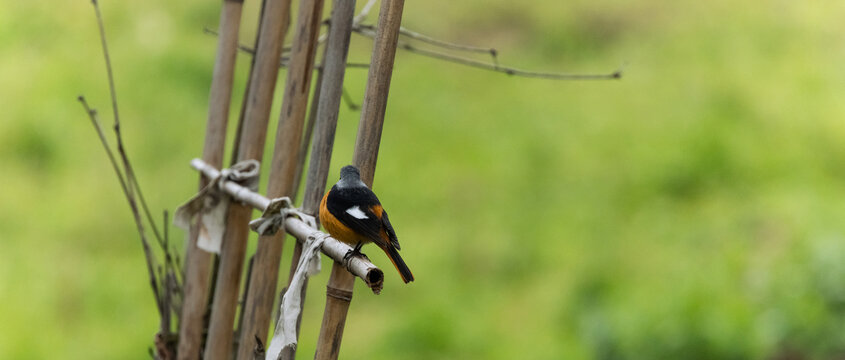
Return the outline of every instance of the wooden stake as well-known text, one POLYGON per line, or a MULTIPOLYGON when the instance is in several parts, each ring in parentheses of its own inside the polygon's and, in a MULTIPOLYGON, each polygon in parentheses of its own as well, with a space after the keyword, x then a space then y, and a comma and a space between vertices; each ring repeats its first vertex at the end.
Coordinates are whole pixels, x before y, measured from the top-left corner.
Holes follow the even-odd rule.
POLYGON ((352 18, 354 14, 355 0, 334 0, 326 53, 324 61, 320 100, 317 110, 316 121, 316 132, 312 146, 305 191, 303 199, 303 211, 311 215, 317 215, 319 204, 325 191, 330 164, 343 89, 343 85, 351 31, 352 18))
MULTIPOLYGON (((262 17, 259 41, 252 75, 250 81, 249 97, 245 99, 247 103, 237 151, 237 161, 251 159, 262 161, 266 133, 273 96, 278 74, 278 63, 290 10, 290 0, 267 0, 262 17)), ((249 229, 248 224, 253 209, 245 204, 233 202, 228 211, 226 228, 220 256, 220 266, 218 271, 208 335, 204 356, 205 360, 229 359, 231 355, 234 322, 249 229)))
MULTIPOLYGON (((309 94, 323 5, 323 0, 304 0, 300 3, 296 30, 291 52, 273 159, 268 183, 267 196, 273 198, 284 196, 294 197, 296 189, 293 187, 309 94)), ((280 232, 273 236, 263 236, 259 237, 254 266, 250 281, 250 286, 243 312, 244 319, 239 342, 238 359, 251 359, 257 338, 265 343, 275 298, 279 267, 285 234, 280 232)))
MULTIPOLYGON (((203 160, 219 169, 222 165, 236 59, 240 23, 243 0, 224 0, 220 16, 218 50, 214 68, 209 101, 209 110, 203 154, 203 160)), ((199 357, 204 326, 203 322, 209 291, 209 277, 212 255, 196 247, 197 230, 192 228, 186 250, 184 296, 180 320, 180 339, 177 353, 179 359, 195 359, 199 357)), ((208 183, 205 178, 200 177, 200 189, 208 183)))
MULTIPOLYGON (((320 202, 326 186, 343 88, 343 83, 351 33, 352 19, 354 14, 355 0, 334 0, 328 37, 319 86, 320 90, 320 100, 316 110, 315 124, 317 132, 314 137, 302 209, 306 213, 316 217, 320 202)), ((288 347, 282 350, 282 359, 295 359, 296 348, 288 347)), ((307 286, 307 281, 303 286, 303 295, 307 286)), ((299 327, 297 326, 297 338, 299 333, 299 327)), ((301 321, 302 311, 299 312, 301 321)), ((294 264, 290 271, 294 271, 294 264)))
POLYGON ((379 24, 374 42, 373 54, 370 66, 360 122, 353 159, 353 163, 358 167, 363 180, 368 186, 372 187, 384 118, 386 109, 389 90, 404 3, 404 0, 384 0, 381 5, 379 17, 379 24))
MULTIPOLYGON (((354 155, 353 162, 360 170, 361 178, 368 186, 372 187, 379 146, 399 32, 404 0, 383 0, 380 8, 379 21, 370 68, 354 155)), ((340 263, 334 263, 327 287, 326 306, 317 346, 315 359, 337 359, 354 283, 354 278, 340 263)))
MULTIPOLYGON (((305 131, 298 155, 296 173, 293 188, 298 190, 304 169, 304 165, 311 142, 313 131, 316 121, 317 107, 320 101, 323 75, 322 67, 316 69, 317 73, 316 85, 313 93, 305 131)), ((294 275, 303 250, 303 243, 296 240, 291 256, 292 261, 289 267, 288 281, 288 285, 282 289, 279 295, 280 302, 294 275)), ((300 313, 297 320, 295 332, 298 340, 299 329, 301 325, 302 309, 306 300, 308 281, 307 276, 302 283, 300 306, 300 313)), ((284 348, 280 357, 285 358, 295 358, 295 349, 284 348)), ((316 223, 319 224, 319 218, 315 217, 316 223)), ((324 47, 323 60, 325 56, 326 47, 324 47)), ((274 319, 278 317, 274 315, 274 319)))

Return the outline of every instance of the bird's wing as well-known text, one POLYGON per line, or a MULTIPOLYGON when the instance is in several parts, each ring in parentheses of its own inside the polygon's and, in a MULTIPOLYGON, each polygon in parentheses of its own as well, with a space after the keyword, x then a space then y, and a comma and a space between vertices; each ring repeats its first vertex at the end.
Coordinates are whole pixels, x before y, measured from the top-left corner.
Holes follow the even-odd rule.
POLYGON ((387 212, 382 209, 382 216, 381 218, 383 226, 390 242, 397 250, 401 249, 399 244, 398 239, 392 226, 389 220, 387 212))
POLYGON ((381 206, 376 196, 367 188, 360 189, 346 189, 334 193, 329 193, 326 206, 331 213, 342 223, 354 231, 365 236, 381 247, 387 245, 387 241, 382 237, 381 232, 383 228, 383 221, 380 214, 375 213, 380 211, 381 206))

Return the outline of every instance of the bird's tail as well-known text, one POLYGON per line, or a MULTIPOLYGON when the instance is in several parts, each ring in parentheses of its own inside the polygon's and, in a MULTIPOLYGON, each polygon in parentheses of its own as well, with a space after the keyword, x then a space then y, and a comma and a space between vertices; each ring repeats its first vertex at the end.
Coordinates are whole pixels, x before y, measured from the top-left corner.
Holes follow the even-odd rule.
POLYGON ((407 283, 414 281, 414 277, 411 271, 405 263, 399 254, 396 248, 388 244, 383 248, 383 249, 390 259, 400 274, 404 282, 407 283))

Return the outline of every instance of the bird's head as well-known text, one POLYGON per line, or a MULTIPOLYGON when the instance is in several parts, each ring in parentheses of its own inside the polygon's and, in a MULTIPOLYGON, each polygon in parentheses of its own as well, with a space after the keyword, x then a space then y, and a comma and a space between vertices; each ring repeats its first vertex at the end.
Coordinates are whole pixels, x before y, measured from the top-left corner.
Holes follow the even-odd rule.
POLYGON ((357 167, 351 165, 347 165, 342 168, 340 172, 340 179, 336 185, 341 188, 353 187, 366 186, 360 179, 360 173, 357 167))

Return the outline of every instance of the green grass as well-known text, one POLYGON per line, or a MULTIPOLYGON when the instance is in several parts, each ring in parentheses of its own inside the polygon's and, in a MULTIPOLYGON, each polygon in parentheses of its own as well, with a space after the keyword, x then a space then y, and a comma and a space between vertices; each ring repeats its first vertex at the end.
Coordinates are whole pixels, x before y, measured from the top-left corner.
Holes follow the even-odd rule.
MULTIPOLYGON (((346 359, 582 359, 766 359, 792 355, 818 360, 845 356, 845 124, 845 36, 840 29, 845 7, 837 3, 693 1, 450 1, 407 2, 405 26, 461 43, 497 47, 503 63, 526 69, 575 72, 608 72, 625 63, 625 75, 621 81, 565 82, 510 77, 402 53, 397 55, 375 184, 403 243, 403 254, 418 280, 404 287, 384 256, 370 248, 372 260, 387 269, 386 291, 376 297, 358 283, 341 351, 346 359)), ((75 96, 85 94, 107 123, 111 122, 107 84, 93 11, 87 0, 60 3, 0 2, 0 110, 0 154, 4 173, 0 186, 0 358, 144 358, 157 328, 156 314, 131 216, 113 173, 75 96)), ((218 2, 153 2, 102 1, 127 144, 151 206, 172 210, 195 192, 196 176, 186 164, 201 152, 215 39, 202 33, 202 26, 216 27, 218 2)), ((326 270, 310 283, 299 354, 306 359, 313 352, 323 307, 326 270)), ((330 179, 350 160, 359 113, 342 109, 330 179)), ((351 69, 345 83, 353 98, 362 98, 367 72, 351 69)), ((256 3, 248 0, 241 40, 250 43, 255 33, 256 3)), ((367 61, 370 47, 368 40, 355 36, 349 61, 367 61)), ((234 109, 238 109, 249 58, 239 57, 234 109)), ((286 275, 291 244, 286 245, 282 272, 286 275)), ((279 94, 271 123, 277 122, 279 94)))

